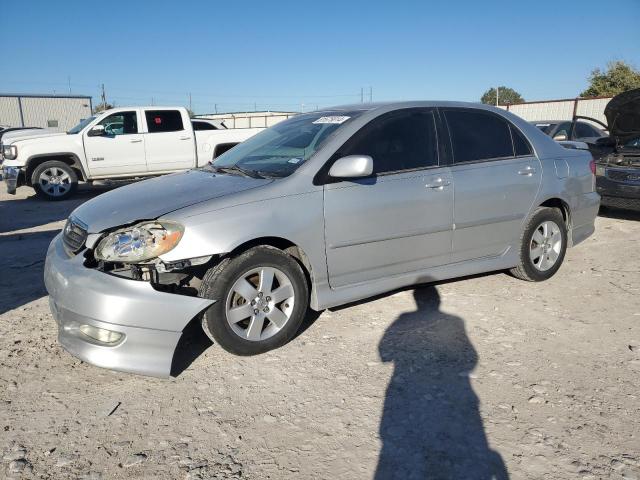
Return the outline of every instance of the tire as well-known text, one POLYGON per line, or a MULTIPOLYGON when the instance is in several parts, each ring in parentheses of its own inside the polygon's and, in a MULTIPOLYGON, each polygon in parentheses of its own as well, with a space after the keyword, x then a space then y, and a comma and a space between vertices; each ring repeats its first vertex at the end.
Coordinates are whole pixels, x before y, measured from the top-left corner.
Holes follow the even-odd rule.
POLYGON ((292 257, 279 249, 268 246, 257 246, 235 257, 225 259, 217 265, 208 270, 203 279, 199 293, 201 297, 217 300, 205 313, 202 322, 203 329, 212 340, 231 353, 244 356, 260 354, 284 345, 296 334, 306 314, 309 298, 309 291, 305 275, 299 263, 292 257))
POLYGON ((539 207, 533 213, 524 229, 521 237, 520 258, 519 265, 509 271, 512 275, 522 280, 534 282, 544 281, 552 277, 558 270, 563 262, 567 246, 567 228, 562 214, 558 208, 539 207), (545 238, 545 230, 548 234, 545 238))
POLYGON ((76 173, 68 164, 58 161, 46 161, 35 168, 31 177, 31 184, 39 197, 48 200, 57 201, 66 199, 73 195, 77 188, 78 180, 76 173))

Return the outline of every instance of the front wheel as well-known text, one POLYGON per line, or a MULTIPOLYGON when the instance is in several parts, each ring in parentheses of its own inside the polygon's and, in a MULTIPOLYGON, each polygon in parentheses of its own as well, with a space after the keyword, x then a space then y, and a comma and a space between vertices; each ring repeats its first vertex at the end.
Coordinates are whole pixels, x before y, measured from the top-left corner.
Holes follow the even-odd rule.
POLYGON ((239 355, 253 355, 265 352, 281 346, 288 342, 298 330, 307 311, 309 294, 306 280, 303 270, 295 259, 281 250, 267 246, 259 246, 248 250, 236 257, 225 259, 206 273, 200 289, 200 295, 217 301, 206 311, 203 321, 203 329, 216 342, 227 351, 239 355))
POLYGON ((78 182, 77 176, 73 169, 64 162, 56 161, 48 161, 41 164, 34 169, 31 179, 31 185, 35 190, 37 195, 48 200, 62 200, 68 198, 75 192, 78 182))
POLYGON ((540 207, 534 212, 524 230, 521 238, 520 255, 520 265, 510 270, 514 276, 523 280, 540 282, 551 278, 559 269, 563 261, 567 246, 567 228, 561 212, 556 208, 540 207))

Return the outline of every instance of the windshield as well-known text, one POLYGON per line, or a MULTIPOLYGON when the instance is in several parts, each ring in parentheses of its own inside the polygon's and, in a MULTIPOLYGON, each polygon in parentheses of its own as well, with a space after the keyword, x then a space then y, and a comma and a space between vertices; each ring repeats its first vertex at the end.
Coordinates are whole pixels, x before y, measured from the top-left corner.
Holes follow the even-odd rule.
POLYGON ((67 134, 75 134, 79 133, 82 129, 90 123, 97 117, 93 116, 92 116, 85 119, 81 120, 79 124, 78 124, 67 132, 67 134))
POLYGON ((361 111, 337 112, 325 111, 298 115, 261 132, 235 147, 214 160, 211 165, 216 169, 234 169, 238 171, 268 177, 284 177, 290 175, 315 153, 319 150, 328 137, 340 127, 360 115, 361 111))

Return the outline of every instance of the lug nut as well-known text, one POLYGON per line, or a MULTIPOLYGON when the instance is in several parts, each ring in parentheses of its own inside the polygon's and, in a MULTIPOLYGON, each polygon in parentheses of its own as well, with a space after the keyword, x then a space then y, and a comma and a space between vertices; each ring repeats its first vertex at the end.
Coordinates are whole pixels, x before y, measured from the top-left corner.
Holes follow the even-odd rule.
POLYGON ((270 302, 271 301, 271 297, 267 296, 266 299, 267 302, 270 302))
POLYGON ((289 304, 287 303, 285 303, 284 306, 285 308, 289 308, 289 304))
POLYGON ((259 310, 258 309, 254 309, 254 314, 257 314, 255 315, 259 314, 259 310))
POLYGON ((255 300, 252 300, 251 303, 252 306, 255 306, 256 302, 255 300))
POLYGON ((263 293, 261 292, 259 292, 258 295, 258 297, 262 298, 263 297, 263 293))
POLYGON ((268 311, 269 313, 269 309, 268 307, 264 307, 263 312, 267 313, 268 311))

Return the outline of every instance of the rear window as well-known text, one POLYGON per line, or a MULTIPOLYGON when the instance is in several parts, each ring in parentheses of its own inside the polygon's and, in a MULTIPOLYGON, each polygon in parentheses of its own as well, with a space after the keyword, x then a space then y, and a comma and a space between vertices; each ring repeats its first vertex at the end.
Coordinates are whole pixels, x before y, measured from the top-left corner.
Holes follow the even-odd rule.
POLYGON ((514 153, 509 124, 497 115, 481 111, 455 109, 457 110, 445 110, 444 113, 451 137, 454 159, 454 163, 486 160, 491 159, 513 157, 514 153))
POLYGON ((217 130, 217 127, 207 122, 197 121, 192 121, 193 128, 195 131, 210 130, 217 130))
POLYGON ((174 110, 161 110, 157 111, 149 110, 145 112, 148 131, 150 133, 167 132, 180 131, 184 129, 181 112, 174 110))

